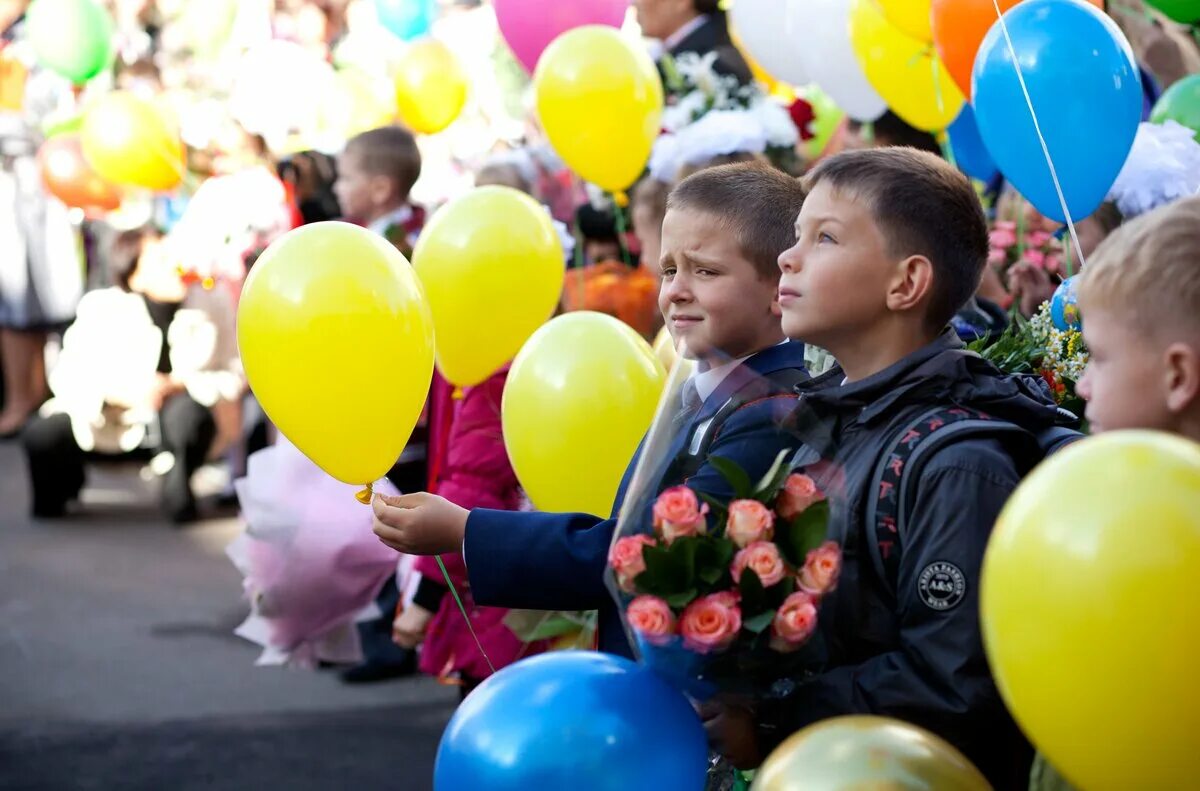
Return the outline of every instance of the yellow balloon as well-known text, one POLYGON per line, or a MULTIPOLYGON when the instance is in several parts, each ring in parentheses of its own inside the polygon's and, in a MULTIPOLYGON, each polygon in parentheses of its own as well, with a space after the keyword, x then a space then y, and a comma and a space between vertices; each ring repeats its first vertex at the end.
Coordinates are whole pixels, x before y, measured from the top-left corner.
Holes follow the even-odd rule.
POLYGON ((433 323, 419 282, 404 256, 384 239, 360 227, 342 222, 322 222, 303 226, 284 235, 263 252, 245 281, 238 312, 238 342, 249 385, 271 420, 305 455, 333 477, 350 484, 366 484, 381 478, 399 457, 423 409, 433 375, 433 323))
POLYGON ((426 38, 409 45, 397 62, 393 76, 395 86, 397 109, 404 122, 414 131, 427 134, 439 132, 451 124, 461 113, 467 98, 468 78, 465 70, 457 58, 446 45, 434 39, 426 38))
POLYGON ((932 18, 931 0, 879 0, 883 12, 889 22, 902 32, 927 44, 932 43, 931 16, 932 18))
POLYGON ((561 243, 548 211, 528 195, 507 187, 486 185, 452 201, 435 213, 421 234, 413 253, 414 266, 426 293, 436 327, 438 369, 449 382, 463 387, 480 383, 513 358, 531 334, 552 315, 560 297, 564 281, 565 263, 561 243))
POLYGON ((336 72, 334 81, 328 96, 324 98, 320 111, 319 124, 321 131, 329 132, 342 139, 347 139, 365 131, 390 124, 395 117, 395 110, 388 98, 380 94, 369 75, 357 69, 347 69, 336 72))
POLYGON ((660 129, 663 96, 660 78, 648 54, 612 27, 593 25, 572 29, 555 39, 540 57, 533 77, 538 116, 552 146, 571 169, 586 180, 614 193, 627 189, 642 173, 660 129))
POLYGON ((1074 785, 1084 789, 1192 788, 1200 774, 1200 678, 1195 669, 1200 650, 1200 600, 1196 588, 1200 564, 1200 445, 1172 436, 1143 430, 1106 434, 1079 442, 1048 459, 1021 484, 1001 513, 986 552, 981 579, 981 606, 985 644, 1001 693, 1026 735, 1074 785))
POLYGON ((819 722, 794 734, 776 748, 756 774, 751 791, 848 791, 852 789, 892 789, 896 791, 990 791, 991 786, 979 771, 955 748, 935 735, 913 725, 893 719, 873 716, 843 716, 819 722))
POLYGON ((84 155, 91 166, 102 178, 115 184, 137 186, 152 190, 168 190, 179 184, 185 171, 184 148, 178 129, 164 111, 152 103, 127 92, 117 91, 101 97, 85 113, 80 133, 84 155))
POLYGON ((912 126, 923 130, 934 131, 946 128, 959 114, 965 99, 934 48, 927 42, 909 36, 890 23, 875 0, 852 0, 849 25, 852 45, 870 83, 898 116, 912 126))
POLYGON ((562 315, 547 323, 532 336, 515 359, 509 373, 502 403, 502 422, 506 448, 518 478, 535 507, 547 511, 610 514, 623 473, 652 420, 667 374, 644 339, 625 323, 603 313, 581 311, 562 315))

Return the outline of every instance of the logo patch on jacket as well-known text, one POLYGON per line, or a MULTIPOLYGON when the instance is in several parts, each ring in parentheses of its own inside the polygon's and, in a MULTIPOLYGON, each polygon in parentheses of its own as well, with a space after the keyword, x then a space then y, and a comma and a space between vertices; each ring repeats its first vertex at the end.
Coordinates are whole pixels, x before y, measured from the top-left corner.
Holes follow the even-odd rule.
POLYGON ((939 611, 948 610, 958 605, 965 598, 966 588, 966 580, 961 570, 953 564, 942 561, 937 561, 927 565, 920 573, 917 583, 918 592, 922 601, 930 608, 939 611))

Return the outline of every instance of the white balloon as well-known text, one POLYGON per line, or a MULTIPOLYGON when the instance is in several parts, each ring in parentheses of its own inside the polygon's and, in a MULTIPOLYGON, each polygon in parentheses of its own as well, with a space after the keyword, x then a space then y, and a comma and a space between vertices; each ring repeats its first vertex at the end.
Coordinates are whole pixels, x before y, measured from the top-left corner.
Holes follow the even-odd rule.
POLYGON ((852 119, 863 122, 875 120, 885 112, 888 105, 870 84, 855 54, 849 33, 849 17, 851 0, 788 0, 786 30, 792 46, 799 55, 809 76, 852 119))
POLYGON ((776 79, 794 86, 806 84, 810 80, 794 41, 787 30, 785 5, 791 5, 796 0, 735 0, 729 13, 731 26, 750 56, 769 74, 776 79))

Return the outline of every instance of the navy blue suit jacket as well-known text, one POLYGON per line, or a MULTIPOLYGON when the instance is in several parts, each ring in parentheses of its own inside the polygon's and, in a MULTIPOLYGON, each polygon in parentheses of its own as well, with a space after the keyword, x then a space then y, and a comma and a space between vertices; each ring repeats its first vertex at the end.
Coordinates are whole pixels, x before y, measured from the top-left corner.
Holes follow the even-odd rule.
MULTIPOLYGON (((615 603, 605 584, 607 557, 620 510, 640 454, 640 447, 629 465, 618 491, 611 518, 582 514, 472 510, 467 521, 464 550, 472 594, 479 605, 542 610, 599 610, 599 640, 601 650, 629 657, 631 653, 615 603)), ((755 481, 763 475, 781 450, 795 446, 794 438, 780 427, 794 406, 794 397, 776 397, 754 402, 730 414, 713 441, 709 453, 736 461, 755 481)), ((804 367, 804 344, 790 341, 758 353, 733 370, 702 405, 687 431, 679 432, 671 458, 681 451, 692 429, 713 417, 732 395, 754 377, 804 367)), ((733 495, 726 480, 713 468, 706 463, 686 481, 692 489, 725 500, 733 495)), ((683 482, 661 477, 653 494, 683 482)))

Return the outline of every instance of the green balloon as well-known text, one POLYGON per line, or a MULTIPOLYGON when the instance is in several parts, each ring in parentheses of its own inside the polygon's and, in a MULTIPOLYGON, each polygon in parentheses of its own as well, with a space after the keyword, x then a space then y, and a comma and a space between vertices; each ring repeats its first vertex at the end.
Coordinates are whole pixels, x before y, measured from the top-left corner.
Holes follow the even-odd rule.
POLYGON ((1167 120, 1172 120, 1195 131, 1195 137, 1200 143, 1200 73, 1183 78, 1173 84, 1159 99, 1152 110, 1150 118, 1151 123, 1161 124, 1167 120))
POLYGON ((26 16, 28 34, 38 60, 43 65, 77 84, 82 84, 108 67, 113 55, 113 21, 107 10, 94 0, 34 0, 26 16))
POLYGON ((1194 24, 1200 21, 1200 0, 1147 0, 1147 4, 1152 6, 1173 20, 1185 24, 1194 24))

